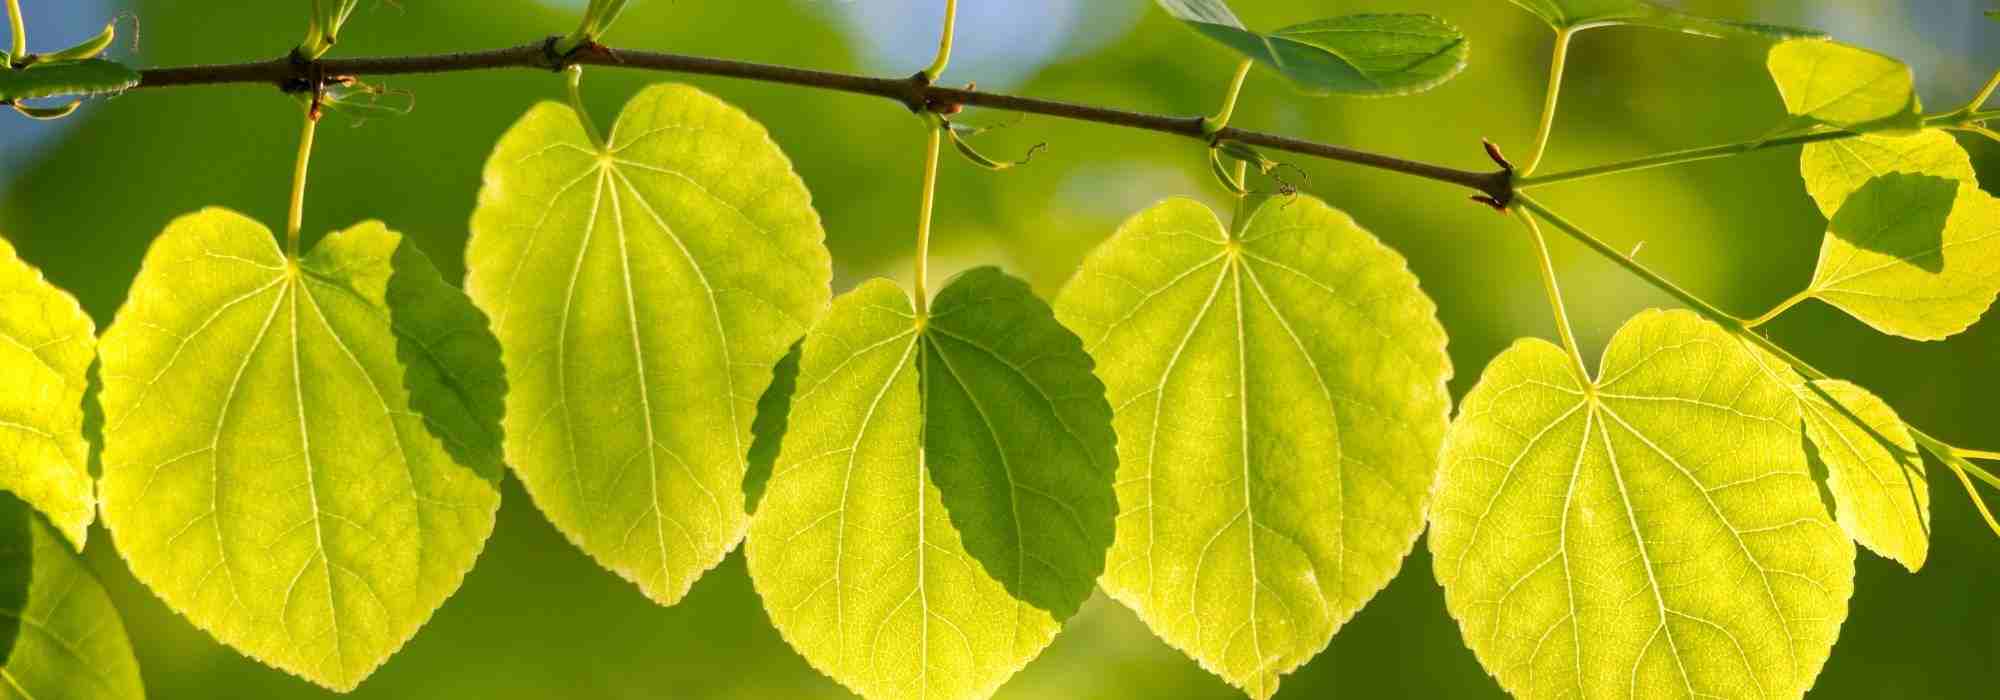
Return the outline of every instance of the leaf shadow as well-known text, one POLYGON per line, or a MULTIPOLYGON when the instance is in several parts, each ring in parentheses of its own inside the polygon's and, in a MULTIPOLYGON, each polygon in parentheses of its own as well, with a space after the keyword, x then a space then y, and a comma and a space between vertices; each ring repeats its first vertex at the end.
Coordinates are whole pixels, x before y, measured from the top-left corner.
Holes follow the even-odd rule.
POLYGON ((753 440, 747 454, 747 463, 743 483, 746 514, 754 514, 765 491, 779 455, 782 440, 788 428, 790 410, 799 372, 803 339, 795 342, 774 367, 772 380, 759 400, 752 428, 753 440))
POLYGON ((1893 257, 1934 275, 1943 271, 1945 266, 1943 236, 1959 192, 1958 181, 1933 176, 1899 172, 1876 176, 1848 197, 1830 221, 1828 232, 1858 248, 1893 257))
POLYGON ((1114 535, 1116 442, 1111 409, 1083 342, 1056 320, 1052 309, 1023 282, 989 266, 960 273, 940 291, 923 337, 918 376, 924 408, 924 451, 927 470, 966 552, 1015 599, 1043 610, 1060 622, 1074 615, 1095 589, 1114 535))
POLYGON ((27 605, 32 581, 34 510, 11 492, 0 489, 0 668, 5 668, 19 634, 22 623, 22 613, 27 605))
POLYGON ((489 320, 459 289, 445 282, 425 255, 404 235, 393 252, 385 298, 411 409, 421 416, 425 429, 442 444, 455 462, 497 486, 504 472, 503 444, 505 399, 508 388, 499 342, 492 332, 489 320))

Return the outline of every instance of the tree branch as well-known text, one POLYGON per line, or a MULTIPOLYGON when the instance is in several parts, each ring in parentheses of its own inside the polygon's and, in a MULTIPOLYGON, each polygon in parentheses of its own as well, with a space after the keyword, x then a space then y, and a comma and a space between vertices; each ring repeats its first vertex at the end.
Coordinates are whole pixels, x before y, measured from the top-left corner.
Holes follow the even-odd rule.
POLYGON ((1227 140, 1460 185, 1503 203, 1513 200, 1513 175, 1506 170, 1470 171, 1339 146, 1235 128, 1205 135, 1201 116, 1179 117, 927 84, 920 75, 907 78, 882 78, 681 54, 615 49, 591 43, 566 56, 556 55, 547 41, 504 49, 428 55, 303 61, 288 57, 259 62, 146 69, 137 88, 250 83, 262 83, 290 91, 309 89, 314 76, 406 75, 512 68, 559 70, 575 64, 718 76, 882 97, 899 102, 914 111, 936 111, 956 105, 981 107, 1174 134, 1202 140, 1227 140))

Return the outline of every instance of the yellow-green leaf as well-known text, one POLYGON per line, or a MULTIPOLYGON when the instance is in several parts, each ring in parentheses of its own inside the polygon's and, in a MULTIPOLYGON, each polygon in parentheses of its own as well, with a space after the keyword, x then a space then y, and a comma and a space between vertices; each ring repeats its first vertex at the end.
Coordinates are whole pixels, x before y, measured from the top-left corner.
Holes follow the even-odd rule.
POLYGON ((95 326, 73 297, 46 281, 41 272, 20 259, 11 244, 0 238, 0 388, 0 467, 0 490, 11 491, 46 516, 72 545, 81 551, 96 510, 96 499, 88 465, 88 447, 83 432, 83 400, 87 370, 96 352, 95 326))
POLYGON ((2000 201, 1972 184, 1925 175, 1894 173, 1873 179, 1850 196, 1831 220, 1809 293, 1845 311, 1882 332, 1919 340, 1939 340, 1963 331, 1982 316, 2000 292, 2000 201))
POLYGON ((145 696, 136 660, 121 620, 105 592, 67 540, 10 493, 0 492, 0 697, 25 700, 142 700, 145 696))
POLYGON ((488 161, 467 257, 471 298, 490 315, 504 350, 510 387, 507 403, 507 460, 543 512, 576 545, 660 604, 674 604, 740 541, 748 524, 743 486, 757 405, 777 362, 826 305, 831 265, 808 191, 762 126, 737 108, 687 85, 655 85, 642 91, 625 107, 603 148, 596 145, 572 108, 551 102, 537 105, 505 134, 488 161))
POLYGON ((1254 697, 1270 697, 1285 675, 1325 649, 1335 632, 1396 574, 1420 531, 1449 410, 1446 336, 1404 260, 1340 212, 1309 196, 1257 202, 1234 234, 1204 205, 1185 199, 1168 200, 1134 217, 1092 255, 1058 298, 1058 316, 1085 339, 1117 413, 1121 517, 1102 587, 1134 610, 1161 638, 1254 697))
POLYGON ((1519 341, 1490 363, 1451 427, 1429 540, 1448 608, 1483 665, 1516 697, 1802 697, 1820 671, 1846 616, 1854 572, 1854 547, 1825 510, 1803 449, 1798 403, 1787 384, 1766 369, 1777 364, 1723 329, 1688 312, 1651 312, 1631 320, 1612 338, 1595 380, 1581 383, 1567 354, 1549 342, 1519 341))
POLYGON ((459 585, 486 543, 499 501, 501 377, 498 347, 479 312, 400 236, 374 221, 329 235, 301 259, 287 258, 265 226, 226 209, 209 209, 177 219, 154 241, 124 306, 102 339, 104 518, 134 575, 191 622, 251 657, 336 690, 352 689, 405 643, 459 585))
POLYGON ((988 267, 962 273, 940 292, 928 318, 917 317, 907 294, 887 281, 872 281, 839 298, 805 341, 787 433, 746 544, 749 571, 777 629, 811 664, 866 698, 983 699, 1039 653, 1094 589, 1112 538, 1116 502, 1112 482, 1115 453, 1110 411, 1081 343, 1022 282, 988 267))
POLYGON ((1976 185, 1978 180, 1969 155, 1949 132, 1939 129, 1927 129, 1911 135, 1870 134, 1857 137, 1812 143, 1805 146, 1801 158, 1801 172, 1808 191, 1826 217, 1831 219, 1850 195, 1875 177, 1897 172, 1936 176, 1976 185))
POLYGON ((1836 128, 1890 129, 1912 130, 1921 126, 1921 109, 1910 68, 1894 58, 1863 48, 1822 39, 1796 39, 1774 45, 1767 58, 1767 68, 1774 79, 1789 114, 1836 128))
POLYGON ((1828 487, 1835 500, 1838 522, 1857 543, 1900 563, 1913 572, 1920 570, 1927 559, 1930 529, 1930 498, 1923 459, 1908 429, 1890 406, 1863 388, 1844 381, 1828 380, 1799 385, 1808 436, 1817 448, 1814 457, 1826 466, 1828 487))

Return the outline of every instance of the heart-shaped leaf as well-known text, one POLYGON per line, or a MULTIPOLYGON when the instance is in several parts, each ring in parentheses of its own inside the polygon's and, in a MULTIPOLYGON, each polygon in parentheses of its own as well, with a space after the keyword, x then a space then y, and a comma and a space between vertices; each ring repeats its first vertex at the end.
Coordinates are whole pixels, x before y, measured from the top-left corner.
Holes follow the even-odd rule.
POLYGON ((551 102, 536 106, 502 137, 487 165, 467 256, 469 294, 491 316, 507 360, 507 460, 541 509, 572 542, 660 604, 674 604, 739 542, 747 526, 743 483, 757 405, 779 360, 826 305, 831 264, 809 192, 762 126, 735 107, 686 85, 656 85, 639 92, 622 112, 604 148, 594 145, 574 109, 551 102))
POLYGON ((11 494, 0 491, 0 697, 28 700, 142 700, 145 696, 136 659, 117 611, 85 562, 70 548, 72 543, 48 525, 29 507, 11 494))
POLYGON ((1337 630, 1396 574, 1422 526, 1448 414, 1446 336, 1404 260, 1342 213, 1308 196, 1256 203, 1239 229, 1231 233, 1206 206, 1186 199, 1169 200, 1134 217, 1092 255, 1058 298, 1058 316, 1085 339, 1118 413, 1120 520, 1102 587, 1133 610, 1164 640, 1256 698, 1270 697, 1286 674, 1324 650, 1337 630))
POLYGON ((1854 571, 1854 547, 1828 515, 1808 466, 1797 400, 1785 382, 1767 369, 1778 364, 1727 331, 1689 312, 1642 313, 1613 336, 1595 380, 1581 384, 1565 351, 1541 340, 1519 342, 1491 362, 1452 424, 1429 539, 1448 608, 1483 665, 1515 697, 1801 697, 1819 674, 1846 615, 1854 571))
POLYGON ((1790 115, 1831 127, 1870 130, 1914 130, 1922 126, 1921 106, 1914 87, 1914 77, 1909 67, 1900 61, 1874 51, 1826 40, 1802 39, 1782 42, 1771 49, 1766 63, 1790 115))
POLYGON ((97 508, 88 462, 88 445, 83 434, 83 400, 87 370, 96 352, 95 325, 73 297, 46 281, 40 271, 20 260, 11 244, 0 238, 0 385, 6 388, 0 392, 0 490, 10 491, 46 516, 77 550, 81 550, 97 508))
POLYGON ((1868 391, 1845 381, 1829 380, 1798 384, 1807 434, 1816 448, 1812 456, 1826 467, 1828 488, 1834 498, 1839 523, 1856 542, 1917 572, 1927 560, 1930 529, 1930 499, 1924 463, 1912 435, 1892 408, 1868 391))
POLYGON ((1950 133, 1940 129, 1927 129, 1912 135, 1869 134, 1856 137, 1806 144, 1801 155, 1801 173, 1809 193, 1827 218, 1832 219, 1850 195, 1877 176, 1899 172, 1935 176, 1977 186, 1977 176, 1969 155, 1950 133))
POLYGON ((1920 174, 1892 173, 1872 179, 1846 199, 1831 220, 1809 293, 1843 310, 1880 331, 1917 340, 1939 340, 1966 330, 1986 312, 2000 292, 2000 200, 1965 182, 1920 174))
POLYGON ((266 227, 229 210, 210 209, 175 220, 153 244, 126 303, 102 338, 104 518, 134 575, 191 622, 252 657, 335 690, 352 689, 407 641, 464 579, 491 533, 499 500, 502 377, 498 348, 481 314, 399 235, 372 221, 329 236, 301 260, 285 256, 266 227))
POLYGON ((916 316, 908 295, 888 281, 872 281, 841 297, 805 340, 787 434, 746 545, 749 570, 775 626, 810 663, 866 698, 983 699, 1039 653, 1094 589, 1111 541, 1116 503, 1112 482, 1115 452, 1110 410, 1080 342, 1024 284, 990 267, 962 273, 940 292, 928 318, 916 316))

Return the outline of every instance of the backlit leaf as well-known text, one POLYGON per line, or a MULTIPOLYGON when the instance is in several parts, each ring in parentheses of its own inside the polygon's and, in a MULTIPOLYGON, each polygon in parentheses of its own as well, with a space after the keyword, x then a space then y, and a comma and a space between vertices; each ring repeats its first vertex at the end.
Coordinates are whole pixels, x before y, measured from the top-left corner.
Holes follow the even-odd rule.
POLYGON ((138 84, 140 76, 137 72, 119 63, 101 59, 37 63, 19 70, 0 70, 0 101, 74 96, 79 97, 121 92, 138 84))
POLYGON ((1876 178, 1850 196, 1832 219, 1809 292, 1885 333, 1920 340, 1939 340, 1963 331, 1982 316, 2000 292, 2000 201, 1972 184, 1925 175, 1894 173, 1876 178))
POLYGON ((95 326, 73 297, 46 281, 40 271, 20 260, 11 244, 0 238, 0 388, 0 467, 0 490, 11 491, 47 517, 71 544, 81 551, 96 510, 96 499, 88 465, 88 447, 83 432, 83 399, 87 370, 96 352, 95 326))
POLYGON ((67 540, 11 494, 0 492, 0 697, 28 700, 142 700, 145 696, 136 660, 121 620, 105 592, 67 540))
POLYGON ((1429 540, 1448 607, 1482 664, 1515 697, 1725 697, 1800 698, 1814 682, 1846 616, 1854 571, 1854 549, 1822 504, 1803 445, 1798 404, 1784 380, 1767 369, 1777 364, 1725 330, 1688 312, 1650 312, 1637 316, 1614 335, 1592 385, 1581 385, 1566 353, 1544 340, 1521 340, 1494 360, 1464 402, 1451 429, 1429 540))
POLYGON ((1892 129, 1909 130, 1921 127, 1921 106, 1914 89, 1914 77, 1909 67, 1896 59, 1862 48, 1821 39, 1798 39, 1774 45, 1767 58, 1767 68, 1774 79, 1789 114, 1836 128, 1892 129))
POLYGON ((1857 137, 1812 143, 1805 146, 1801 158, 1801 170, 1807 189, 1827 218, 1831 219, 1850 195, 1875 177, 1894 172, 1912 173, 1946 178, 1977 185, 1977 177, 1969 155, 1950 133, 1940 129, 1929 129, 1910 135, 1870 134, 1857 137))
POLYGON ((928 320, 915 317, 909 296, 888 281, 872 281, 841 297, 805 341, 788 431, 746 546, 750 573, 777 629, 812 665, 867 698, 984 698, 1039 653, 1093 590, 1110 545, 1116 504, 1112 482, 1115 454, 1109 408, 1080 343, 1022 283, 990 267, 957 276, 938 296, 928 320))
POLYGON ((489 315, 504 349, 511 389, 507 401, 508 461, 542 511, 571 541, 660 604, 678 603, 696 579, 734 548, 747 527, 743 483, 757 405, 778 360, 827 304, 830 261, 808 191, 762 126, 734 107, 686 85, 657 85, 641 91, 624 109, 603 150, 593 144, 573 109, 553 102, 537 105, 505 134, 488 162, 468 253, 468 292, 489 315))
POLYGON ((1422 526, 1450 405, 1445 383, 1451 373, 1444 332, 1404 260, 1342 213, 1309 196, 1262 201, 1233 235, 1206 206, 1186 199, 1169 200, 1134 217, 1092 255, 1058 298, 1058 316, 1084 338, 1118 413, 1120 519, 1103 586, 1170 644, 1256 698, 1270 697, 1283 676, 1324 650, 1337 630, 1396 574, 1422 526))
POLYGON ((190 621, 249 656, 336 690, 350 690, 404 644, 458 586, 490 536, 499 499, 501 376, 497 346, 478 311, 399 235, 372 221, 328 236, 300 260, 288 259, 265 226, 226 209, 210 209, 175 220, 155 241, 123 307, 102 340, 104 519, 135 576, 190 621))
POLYGON ((1817 449, 1814 456, 1826 466, 1828 487, 1835 500, 1839 523, 1857 543, 1900 563, 1913 572, 1921 569, 1929 553, 1930 499, 1923 460, 1909 431, 1891 407, 1868 391, 1845 381, 1829 380, 1800 386, 1807 432, 1817 449))
POLYGON ((1714 19, 1679 11, 1648 0, 1511 0, 1517 5, 1536 15, 1558 30, 1620 25, 1645 26, 1707 36, 1735 34, 1774 39, 1823 36, 1821 31, 1767 24, 1714 19))
POLYGON ((1199 32, 1283 74, 1308 94, 1337 94, 1363 96, 1399 95, 1427 91, 1449 80, 1464 68, 1469 49, 1466 39, 1457 28, 1433 16, 1416 14, 1364 14, 1323 19, 1296 25, 1265 34, 1247 30, 1220 0, 1157 0, 1164 9, 1199 32))

